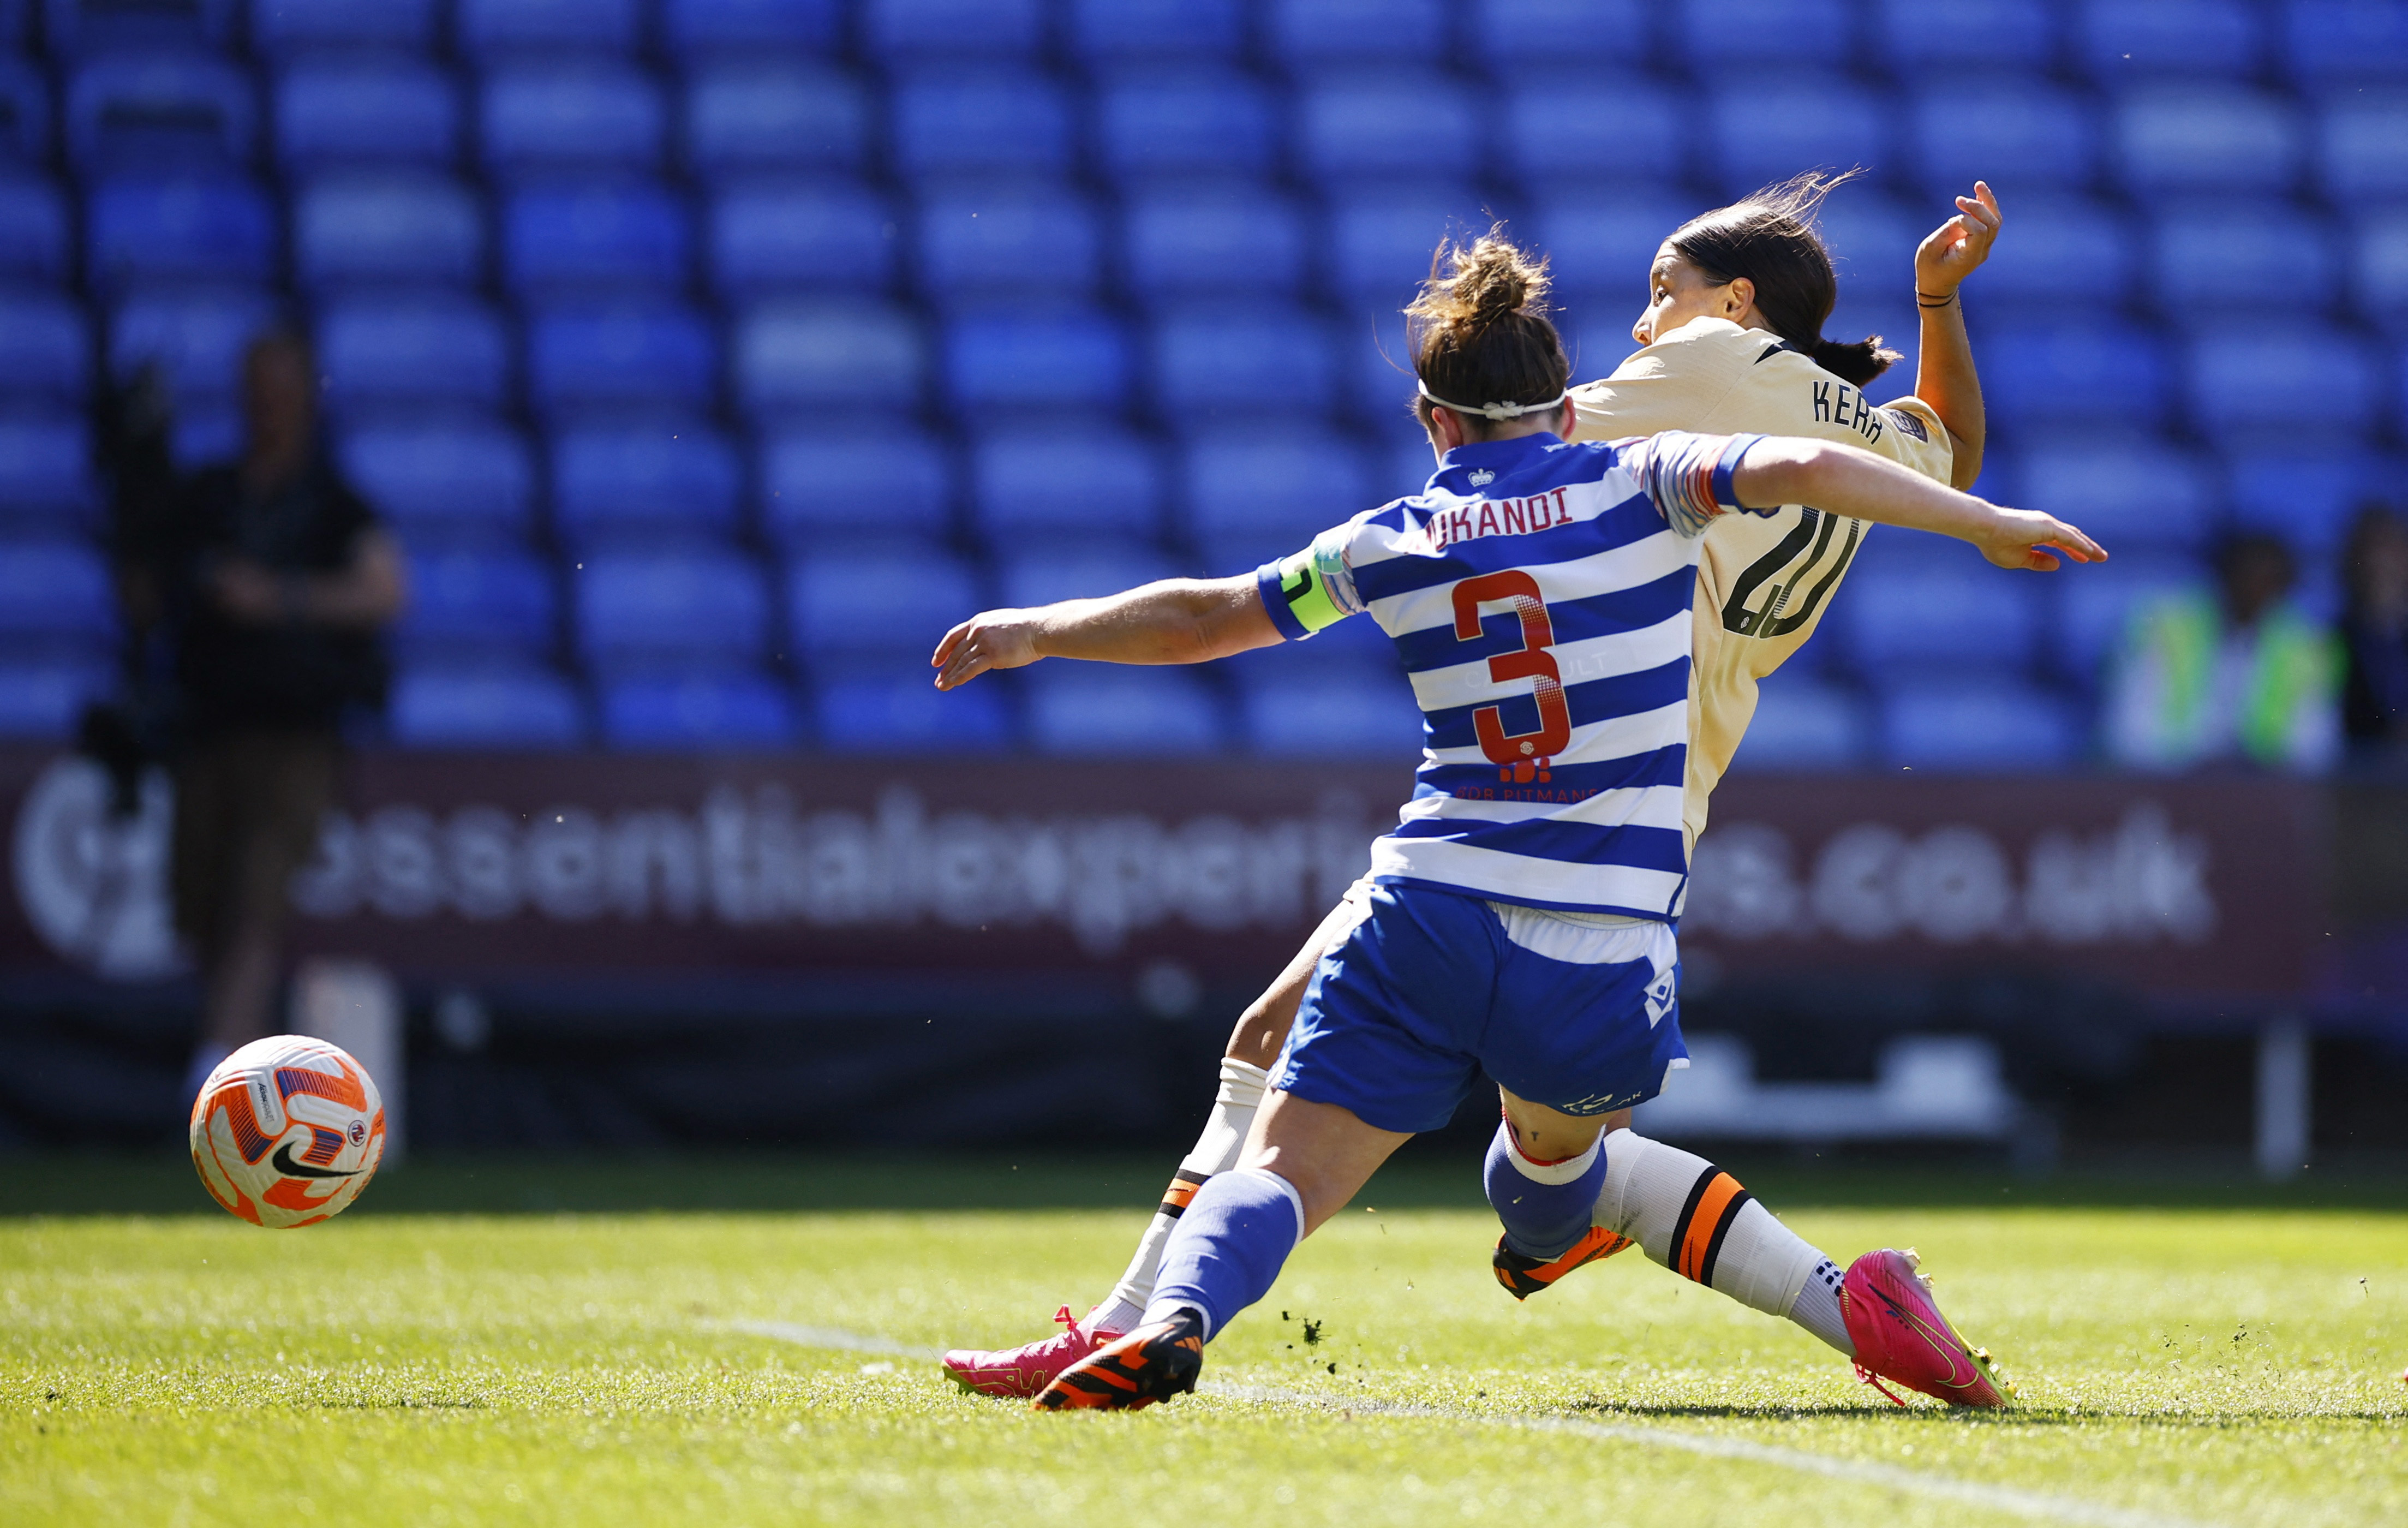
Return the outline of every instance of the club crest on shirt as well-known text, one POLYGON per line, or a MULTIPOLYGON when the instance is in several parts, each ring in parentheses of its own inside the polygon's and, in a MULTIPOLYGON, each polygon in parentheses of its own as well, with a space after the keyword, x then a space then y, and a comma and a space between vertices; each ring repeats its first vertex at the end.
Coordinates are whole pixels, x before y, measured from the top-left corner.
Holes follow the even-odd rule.
POLYGON ((1485 468, 1473 469, 1468 476, 1468 483, 1474 487, 1482 487, 1494 481, 1496 475, 1493 470, 1485 468))

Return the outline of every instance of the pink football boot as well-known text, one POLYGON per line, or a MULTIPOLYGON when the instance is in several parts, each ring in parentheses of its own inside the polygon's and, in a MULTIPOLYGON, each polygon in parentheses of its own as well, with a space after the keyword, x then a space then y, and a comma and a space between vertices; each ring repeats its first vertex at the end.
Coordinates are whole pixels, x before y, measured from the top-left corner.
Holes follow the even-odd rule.
POLYGON ((1054 1319, 1066 1329, 1054 1336, 1008 1349, 992 1351, 958 1349, 946 1352, 940 1362, 946 1376, 967 1391, 1001 1398, 1034 1399, 1065 1370, 1124 1335, 1114 1332, 1083 1333, 1067 1305, 1058 1309, 1054 1319))
POLYGON ((1984 1348, 1971 1348, 1955 1332, 1934 1304, 1927 1277, 1916 1273, 1920 1257, 1913 1250, 1880 1249, 1863 1254, 1849 1269, 1841 1288, 1841 1305, 1848 1333, 1856 1349, 1856 1375, 1902 1406, 1905 1403, 1880 1382, 1885 1378, 1955 1405, 1988 1407, 2008 1405, 2015 1391, 1984 1348))

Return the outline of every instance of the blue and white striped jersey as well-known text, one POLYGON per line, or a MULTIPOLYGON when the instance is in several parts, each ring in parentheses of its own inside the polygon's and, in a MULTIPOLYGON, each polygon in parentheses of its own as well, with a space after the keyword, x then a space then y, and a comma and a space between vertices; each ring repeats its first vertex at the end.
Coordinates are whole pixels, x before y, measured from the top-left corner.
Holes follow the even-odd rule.
POLYGON ((1687 874, 1683 816, 1692 618, 1700 535, 1716 515, 1738 509, 1730 475, 1757 435, 1707 436, 1673 431, 1641 440, 1568 444, 1550 433, 1466 445, 1450 453, 1426 489, 1326 531, 1305 551, 1258 570, 1258 587, 1276 625, 1292 640, 1364 611, 1397 642, 1425 719, 1425 758, 1398 826, 1373 844, 1372 878, 1540 908, 1668 920, 1679 914, 1687 874))

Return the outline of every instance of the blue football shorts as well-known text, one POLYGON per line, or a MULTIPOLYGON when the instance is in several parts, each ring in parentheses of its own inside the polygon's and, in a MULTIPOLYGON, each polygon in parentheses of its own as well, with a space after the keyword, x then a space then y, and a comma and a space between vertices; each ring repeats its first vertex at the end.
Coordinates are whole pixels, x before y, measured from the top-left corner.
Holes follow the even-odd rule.
POLYGON ((1483 1070, 1516 1096, 1576 1116, 1597 1116, 1633 1106, 1658 1094, 1670 1069, 1687 1060, 1677 1015, 1677 944, 1670 926, 1652 920, 1599 927, 1458 893, 1378 885, 1349 893, 1360 915, 1317 964, 1282 1057, 1276 1086, 1300 1098, 1342 1106, 1378 1129, 1418 1133, 1444 1127, 1483 1070))

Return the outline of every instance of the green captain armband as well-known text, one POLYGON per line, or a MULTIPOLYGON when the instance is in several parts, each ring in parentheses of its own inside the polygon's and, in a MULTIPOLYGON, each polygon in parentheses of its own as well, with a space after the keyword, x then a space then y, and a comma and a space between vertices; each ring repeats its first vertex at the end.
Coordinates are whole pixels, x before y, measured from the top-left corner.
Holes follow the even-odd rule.
POLYGON ((1345 585, 1334 586, 1326 569, 1330 559, 1323 555, 1318 542, 1287 557, 1263 566, 1256 575, 1261 598, 1275 626, 1287 640, 1303 640, 1354 613, 1345 585))

